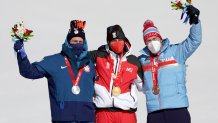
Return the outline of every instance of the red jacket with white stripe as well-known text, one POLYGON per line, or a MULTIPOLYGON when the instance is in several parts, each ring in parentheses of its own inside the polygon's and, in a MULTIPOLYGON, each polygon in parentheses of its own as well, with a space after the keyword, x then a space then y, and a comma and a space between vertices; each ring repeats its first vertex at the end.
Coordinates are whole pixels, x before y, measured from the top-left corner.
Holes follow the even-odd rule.
POLYGON ((121 58, 111 50, 110 49, 108 45, 104 45, 98 48, 98 50, 92 51, 90 52, 92 59, 96 64, 96 71, 97 75, 95 85, 95 93, 94 102, 97 108, 114 108, 112 107, 118 108, 124 110, 131 110, 135 111, 137 109, 137 105, 136 86, 140 91, 142 88, 142 68, 140 63, 136 56, 132 55, 130 52, 130 48, 131 46, 129 42, 125 42, 124 53, 123 57, 121 58), (119 86, 121 90, 121 94, 117 96, 113 96, 112 92, 114 80, 113 78, 117 76, 118 71, 118 67, 120 63, 121 62, 121 79, 119 86))

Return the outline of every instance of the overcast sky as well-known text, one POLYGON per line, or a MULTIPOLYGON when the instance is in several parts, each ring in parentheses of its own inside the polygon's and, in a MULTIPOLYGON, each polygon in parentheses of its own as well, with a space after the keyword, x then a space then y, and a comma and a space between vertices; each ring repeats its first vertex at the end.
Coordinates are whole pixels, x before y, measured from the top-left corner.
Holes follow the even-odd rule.
MULTIPOLYGON (((17 22, 23 20, 27 27, 34 30, 34 37, 29 42, 25 43, 25 49, 31 62, 39 61, 45 56, 57 53, 61 51, 61 45, 64 41, 69 28, 70 19, 79 19, 86 20, 87 24, 85 30, 89 46, 89 50, 95 49, 99 46, 106 43, 106 28, 111 25, 118 24, 122 27, 127 37, 132 44, 132 54, 139 55, 138 51, 144 47, 142 35, 143 23, 146 19, 152 19, 158 28, 163 38, 169 38, 172 43, 178 43, 182 41, 188 36, 190 25, 182 23, 180 19, 181 11, 172 11, 170 5, 170 0, 85 0, 9 0, 1 0, 0 11, 0 60, 0 123, 49 123, 51 119, 47 82, 46 78, 35 80, 28 80, 19 75, 17 61, 13 49, 13 43, 10 36, 10 28, 17 22)), ((217 123, 218 119, 217 115, 218 109, 218 72, 216 72, 218 68, 218 55, 216 54, 218 50, 217 46, 218 42, 217 32, 218 24, 217 7, 218 3, 217 0, 192 0, 194 5, 201 11, 200 18, 202 23, 203 33, 203 39, 202 43, 195 53, 187 60, 187 86, 190 105, 189 109, 193 123, 217 123)), ((143 94, 138 93, 139 101, 137 115, 138 123, 145 123, 147 114, 145 103, 145 98, 143 94)))

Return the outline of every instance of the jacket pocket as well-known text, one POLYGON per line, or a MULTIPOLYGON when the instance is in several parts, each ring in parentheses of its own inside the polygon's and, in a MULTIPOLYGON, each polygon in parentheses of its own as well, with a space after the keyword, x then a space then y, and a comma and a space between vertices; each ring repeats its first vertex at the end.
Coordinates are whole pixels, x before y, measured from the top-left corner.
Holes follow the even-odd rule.
POLYGON ((176 83, 177 81, 176 85, 177 89, 177 93, 179 94, 183 93, 182 94, 186 93, 186 87, 185 86, 186 82, 185 77, 186 79, 185 71, 184 67, 183 69, 182 67, 180 71, 177 71, 176 76, 176 83))

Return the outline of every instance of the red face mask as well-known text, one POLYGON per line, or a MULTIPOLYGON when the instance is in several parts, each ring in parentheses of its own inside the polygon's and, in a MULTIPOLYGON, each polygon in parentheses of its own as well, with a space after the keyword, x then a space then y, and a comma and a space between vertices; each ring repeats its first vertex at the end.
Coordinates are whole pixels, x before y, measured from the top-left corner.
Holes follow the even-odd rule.
POLYGON ((118 41, 115 42, 110 44, 110 48, 117 54, 119 54, 123 52, 124 44, 124 42, 118 41))

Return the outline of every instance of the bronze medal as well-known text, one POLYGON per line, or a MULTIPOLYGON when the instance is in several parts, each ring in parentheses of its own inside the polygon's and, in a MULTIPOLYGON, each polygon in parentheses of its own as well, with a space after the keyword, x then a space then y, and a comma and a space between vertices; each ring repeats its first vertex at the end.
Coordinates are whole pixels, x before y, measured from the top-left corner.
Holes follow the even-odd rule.
POLYGON ((112 92, 113 96, 119 96, 121 92, 121 91, 120 87, 116 86, 114 86, 112 92))
POLYGON ((157 86, 153 86, 152 91, 153 94, 158 95, 160 91, 160 88, 157 86))

